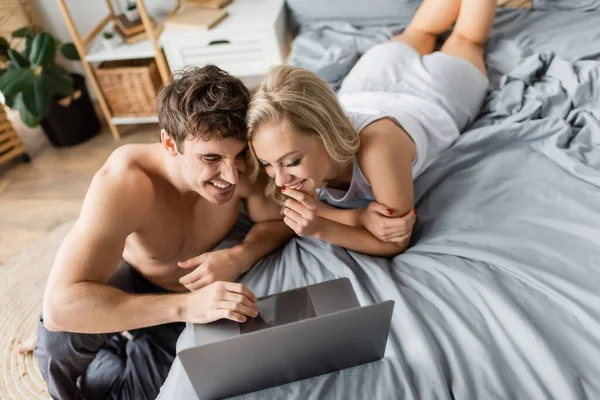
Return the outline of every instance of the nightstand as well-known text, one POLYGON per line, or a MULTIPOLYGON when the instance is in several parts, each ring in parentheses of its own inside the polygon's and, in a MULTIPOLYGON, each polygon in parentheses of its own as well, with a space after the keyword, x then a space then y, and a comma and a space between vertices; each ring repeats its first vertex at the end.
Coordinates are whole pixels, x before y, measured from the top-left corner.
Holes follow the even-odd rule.
POLYGON ((177 30, 166 27, 159 37, 172 73, 188 65, 201 66, 208 64, 213 64, 241 79, 249 86, 256 84, 256 78, 264 75, 270 67, 284 62, 289 44, 287 37, 284 0, 236 0, 224 9, 229 13, 226 18, 210 30, 177 30))

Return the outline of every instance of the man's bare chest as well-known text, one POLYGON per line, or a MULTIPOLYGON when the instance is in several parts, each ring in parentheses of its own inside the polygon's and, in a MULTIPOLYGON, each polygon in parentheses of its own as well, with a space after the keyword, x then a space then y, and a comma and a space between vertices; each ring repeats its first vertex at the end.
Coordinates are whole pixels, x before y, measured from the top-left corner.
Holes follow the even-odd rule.
POLYGON ((207 204, 200 204, 188 206, 184 205, 180 207, 164 203, 157 206, 155 211, 145 224, 144 228, 129 237, 126 244, 126 251, 135 251, 137 258, 149 258, 156 262, 165 263, 183 261, 207 251, 211 251, 218 243, 224 239, 233 226, 239 213, 241 202, 238 200, 219 205, 207 204))

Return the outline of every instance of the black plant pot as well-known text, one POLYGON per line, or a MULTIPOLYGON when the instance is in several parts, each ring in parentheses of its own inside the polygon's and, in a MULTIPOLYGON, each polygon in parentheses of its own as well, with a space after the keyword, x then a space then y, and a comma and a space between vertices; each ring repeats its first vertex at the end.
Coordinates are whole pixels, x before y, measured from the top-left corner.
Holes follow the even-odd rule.
POLYGON ((41 125, 52 145, 58 147, 66 147, 76 145, 88 140, 96 135, 100 129, 100 122, 95 111, 85 84, 85 78, 78 74, 71 74, 74 79, 74 91, 81 90, 81 95, 78 99, 74 99, 66 108, 58 103, 61 98, 53 98, 47 116, 42 119, 41 125))

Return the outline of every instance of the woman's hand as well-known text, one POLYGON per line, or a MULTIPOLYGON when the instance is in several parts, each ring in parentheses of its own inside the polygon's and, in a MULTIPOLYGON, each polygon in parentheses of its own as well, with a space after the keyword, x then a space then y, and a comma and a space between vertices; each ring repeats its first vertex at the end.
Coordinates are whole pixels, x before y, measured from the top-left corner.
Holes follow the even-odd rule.
POLYGON ((410 237, 416 220, 416 211, 412 210, 407 214, 403 216, 394 215, 394 211, 381 203, 371 202, 367 208, 363 210, 360 220, 362 226, 377 238, 382 241, 389 242, 402 242, 410 237))
POLYGON ((289 188, 280 188, 281 192, 290 198, 284 202, 284 222, 299 236, 311 236, 318 237, 322 226, 322 220, 317 214, 317 207, 318 201, 316 195, 310 195, 306 193, 289 188))

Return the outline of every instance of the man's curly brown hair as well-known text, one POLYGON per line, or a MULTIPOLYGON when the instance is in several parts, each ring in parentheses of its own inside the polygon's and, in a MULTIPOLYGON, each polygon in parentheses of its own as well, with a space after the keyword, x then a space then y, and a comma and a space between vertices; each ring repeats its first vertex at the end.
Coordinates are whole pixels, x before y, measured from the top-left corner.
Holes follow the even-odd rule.
POLYGON ((170 137, 175 141, 179 153, 183 154, 183 144, 185 139, 189 137, 204 140, 232 138, 242 141, 246 141, 247 128, 245 119, 250 99, 250 93, 242 82, 214 65, 207 65, 203 67, 187 67, 173 74, 172 81, 162 87, 157 97, 157 106, 160 128, 165 130, 170 137))

